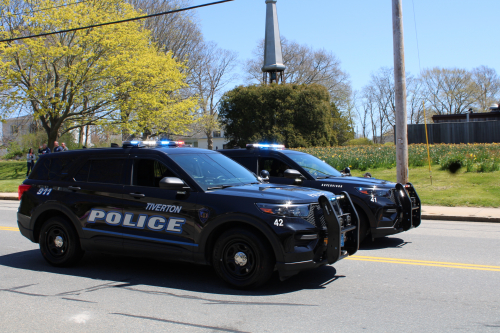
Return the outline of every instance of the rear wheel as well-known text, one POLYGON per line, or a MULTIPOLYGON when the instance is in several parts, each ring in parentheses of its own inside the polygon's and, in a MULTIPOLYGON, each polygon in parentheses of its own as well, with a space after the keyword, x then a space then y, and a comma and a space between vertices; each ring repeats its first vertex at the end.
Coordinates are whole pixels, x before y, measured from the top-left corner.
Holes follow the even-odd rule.
POLYGON ((69 266, 79 261, 83 257, 84 252, 81 248, 78 235, 70 222, 63 218, 59 217, 54 217, 44 222, 41 228, 39 240, 40 249, 44 259, 54 266, 69 266))
POLYGON ((216 242, 214 247, 212 260, 215 271, 221 278, 233 286, 239 288, 247 288, 256 287, 265 283, 271 277, 275 263, 275 259, 271 248, 263 238, 251 231, 246 229, 231 229, 223 233, 216 242))

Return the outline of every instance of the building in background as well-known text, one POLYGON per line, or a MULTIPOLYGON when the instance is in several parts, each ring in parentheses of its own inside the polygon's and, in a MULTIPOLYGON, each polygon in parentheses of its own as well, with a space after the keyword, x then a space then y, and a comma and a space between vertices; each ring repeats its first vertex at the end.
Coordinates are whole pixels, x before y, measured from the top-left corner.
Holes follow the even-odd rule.
POLYGON ((34 133, 40 128, 40 124, 31 116, 22 116, 5 120, 2 124, 2 129, 1 144, 4 146, 13 141, 18 141, 16 142, 21 143, 21 139, 23 135, 34 133))
MULTIPOLYGON (((206 134, 202 133, 198 133, 194 134, 190 134, 183 136, 175 136, 171 138, 174 140, 181 140, 193 147, 208 149, 208 143, 206 134)), ((213 148, 214 150, 218 149, 222 149, 227 144, 229 140, 224 137, 224 130, 218 131, 213 131, 212 136, 213 134, 213 148)))

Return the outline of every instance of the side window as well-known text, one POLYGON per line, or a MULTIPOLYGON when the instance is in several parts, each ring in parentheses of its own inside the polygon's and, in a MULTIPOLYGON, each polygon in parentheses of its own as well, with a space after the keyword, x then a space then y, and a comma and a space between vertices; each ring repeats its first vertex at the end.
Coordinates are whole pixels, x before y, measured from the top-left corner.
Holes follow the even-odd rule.
POLYGON ((257 173, 257 161, 255 158, 251 157, 231 157, 232 159, 240 164, 252 172, 257 173))
POLYGON ((91 161, 90 170, 88 177, 88 182, 102 183, 113 184, 122 184, 122 179, 123 170, 125 159, 107 159, 103 160, 97 159, 91 161))
POLYGON ((152 159, 138 159, 134 161, 133 174, 133 181, 132 185, 136 186, 159 187, 159 183, 162 178, 167 177, 177 177, 167 166, 160 162, 156 160, 152 159))
POLYGON ((73 178, 75 181, 82 182, 87 182, 90 169, 91 162, 89 159, 79 170, 74 176, 73 178))
POLYGON ((49 180, 65 180, 68 175, 68 171, 75 159, 73 158, 51 158, 50 169, 48 176, 49 180))
POLYGON ((261 170, 267 170, 270 174, 271 177, 284 177, 284 171, 291 168, 288 165, 281 161, 277 159, 273 158, 261 158, 259 161, 259 174, 261 170))
POLYGON ((31 173, 29 178, 31 179, 40 180, 48 180, 49 178, 50 166, 51 159, 49 158, 41 158, 36 164, 34 169, 31 173))

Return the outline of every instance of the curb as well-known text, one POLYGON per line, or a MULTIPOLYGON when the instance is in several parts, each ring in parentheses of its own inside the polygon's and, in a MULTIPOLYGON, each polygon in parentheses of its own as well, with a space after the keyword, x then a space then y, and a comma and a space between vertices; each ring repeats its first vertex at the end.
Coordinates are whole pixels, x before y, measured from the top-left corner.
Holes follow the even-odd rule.
POLYGON ((0 196, 0 200, 12 200, 19 201, 18 197, 16 196, 0 196))
POLYGON ((422 215, 421 218, 423 220, 433 220, 452 221, 473 222, 481 222, 496 223, 500 223, 500 218, 487 217, 467 216, 455 216, 433 215, 422 215))

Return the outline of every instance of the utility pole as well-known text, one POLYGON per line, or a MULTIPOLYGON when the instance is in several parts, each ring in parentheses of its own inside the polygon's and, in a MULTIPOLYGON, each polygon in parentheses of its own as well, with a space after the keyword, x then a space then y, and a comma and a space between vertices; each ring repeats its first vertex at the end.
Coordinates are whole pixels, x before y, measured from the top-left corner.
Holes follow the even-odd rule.
POLYGON ((406 184, 408 181, 408 153, 407 130, 406 90, 405 68, 404 51, 403 21, 402 6, 402 0, 392 0, 393 28, 394 69, 395 85, 396 120, 396 143, 395 141, 396 151, 397 179, 398 183, 406 184))

